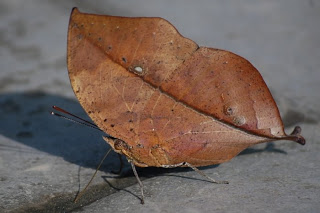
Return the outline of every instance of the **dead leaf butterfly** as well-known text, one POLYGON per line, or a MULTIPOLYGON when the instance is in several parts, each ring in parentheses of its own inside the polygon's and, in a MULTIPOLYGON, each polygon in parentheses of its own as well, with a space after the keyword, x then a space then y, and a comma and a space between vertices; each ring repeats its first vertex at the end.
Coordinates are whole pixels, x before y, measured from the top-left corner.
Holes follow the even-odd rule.
POLYGON ((103 137, 114 151, 127 157, 136 175, 135 167, 161 167, 168 168, 182 166, 189 166, 197 171, 197 167, 223 163, 229 160, 248 147, 255 144, 279 140, 291 140, 304 145, 306 140, 300 135, 301 127, 296 127, 290 136, 286 134, 277 106, 261 75, 253 65, 245 59, 229 51, 199 46, 191 40, 183 37, 169 22, 161 18, 132 18, 103 15, 85 14, 74 8, 71 15, 68 31, 67 59, 70 81, 75 94, 83 108, 98 127, 112 137, 103 137))

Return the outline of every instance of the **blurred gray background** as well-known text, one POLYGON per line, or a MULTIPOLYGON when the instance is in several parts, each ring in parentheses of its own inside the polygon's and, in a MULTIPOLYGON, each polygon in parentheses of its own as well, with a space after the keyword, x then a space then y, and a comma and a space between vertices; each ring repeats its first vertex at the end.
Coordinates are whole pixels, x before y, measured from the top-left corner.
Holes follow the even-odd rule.
POLYGON ((0 5, 0 212, 59 212, 70 211, 95 212, 300 212, 318 212, 320 208, 319 121, 320 117, 320 0, 314 0, 255 0, 216 0, 187 1, 134 0, 128 1, 107 0, 81 1, 1 0, 0 5), (73 94, 67 73, 66 62, 66 45, 68 21, 72 7, 77 7, 84 12, 124 16, 142 16, 163 17, 173 24, 183 36, 191 39, 200 45, 229 50, 246 58, 259 70, 270 89, 279 107, 287 132, 291 131, 295 125, 300 125, 308 144, 304 146, 285 141, 256 146, 246 150, 231 161, 217 166, 206 167, 202 170, 211 177, 230 181, 230 185, 217 185, 209 183, 192 170, 184 168, 167 170, 150 168, 138 170, 143 180, 146 194, 146 205, 140 205, 140 190, 128 165, 120 177, 110 172, 119 168, 118 156, 113 154, 105 161, 89 189, 79 203, 73 205, 72 201, 79 189, 85 186, 108 147, 101 137, 100 133, 82 126, 51 116, 51 105, 56 105, 87 118, 73 94))

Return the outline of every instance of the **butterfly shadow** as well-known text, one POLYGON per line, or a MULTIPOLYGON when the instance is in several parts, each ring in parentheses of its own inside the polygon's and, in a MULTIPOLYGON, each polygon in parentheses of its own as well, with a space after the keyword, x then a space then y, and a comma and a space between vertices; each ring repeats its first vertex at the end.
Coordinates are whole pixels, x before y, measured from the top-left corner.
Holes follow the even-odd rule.
MULTIPOLYGON (((43 152, 54 156, 58 156, 71 163, 76 164, 82 167, 91 168, 95 169, 105 153, 110 147, 102 138, 102 133, 82 125, 65 120, 51 115, 52 105, 56 105, 69 111, 87 120, 90 120, 80 105, 78 101, 48 93, 38 92, 24 92, 20 93, 0 94, 0 117, 2 122, 0 122, 0 134, 9 139, 9 143, 0 141, 0 151, 10 152, 14 155, 17 154, 21 155, 29 153, 39 154, 39 156, 43 156, 43 152)), ((119 160, 115 153, 108 156, 108 160, 104 164, 103 169, 110 168, 115 168, 119 166, 119 160)))
MULTIPOLYGON (((112 189, 116 192, 122 191, 131 195, 141 201, 140 192, 136 191, 137 190, 132 191, 128 188, 129 186, 136 185, 137 181, 130 167, 125 167, 119 176, 111 176, 105 175, 101 176, 107 184, 108 187, 112 189)), ((184 168, 180 167, 167 169, 168 168, 149 167, 145 168, 136 168, 140 178, 142 182, 143 180, 159 176, 167 176, 171 177, 187 179, 195 181, 202 181, 212 183, 208 180, 204 178, 199 175, 199 178, 192 177, 185 175, 181 175, 177 173, 181 173, 186 172, 193 170, 190 168, 184 168)), ((148 192, 147 188, 143 189, 148 192)), ((217 167, 218 165, 213 166, 217 167)))
POLYGON ((259 153, 266 152, 282 154, 287 154, 287 152, 283 150, 276 147, 274 143, 275 142, 269 142, 268 144, 267 142, 264 148, 259 148, 251 147, 246 149, 239 153, 239 155, 245 155, 259 153))

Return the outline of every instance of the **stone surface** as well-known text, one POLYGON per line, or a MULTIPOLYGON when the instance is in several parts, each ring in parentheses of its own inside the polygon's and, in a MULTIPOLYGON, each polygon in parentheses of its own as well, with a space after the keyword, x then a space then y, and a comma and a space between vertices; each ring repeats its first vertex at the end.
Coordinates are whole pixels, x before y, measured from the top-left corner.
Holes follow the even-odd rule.
POLYGON ((301 1, 297 0, 271 1, 258 0, 253 2, 248 0, 216 1, 207 0, 201 1, 182 0, 168 1, 144 0, 120 1, 113 0, 105 1, 40 1, 2 0, 0 4, 0 181, 0 212, 60 212, 67 211, 98 212, 279 212, 317 212, 320 208, 320 170, 319 165, 320 137, 319 126, 320 112, 320 70, 320 28, 317 27, 320 20, 320 2, 315 0, 301 1), (65 58, 68 20, 71 8, 75 6, 85 12, 127 16, 158 16, 169 20, 184 36, 193 40, 200 45, 229 50, 247 58, 260 71, 276 100, 288 132, 296 125, 301 125, 307 144, 303 146, 285 141, 261 145, 248 149, 228 163, 204 168, 203 171, 211 177, 230 181, 230 185, 218 185, 207 182, 194 171, 184 168, 166 170, 151 168, 138 170, 145 186, 146 204, 140 206, 140 191, 128 164, 120 177, 110 172, 118 168, 119 162, 116 153, 109 156, 83 198, 77 204, 73 204, 72 200, 79 189, 84 187, 109 147, 102 140, 100 132, 51 116, 51 105, 56 105, 87 118, 74 96, 68 79, 65 58))

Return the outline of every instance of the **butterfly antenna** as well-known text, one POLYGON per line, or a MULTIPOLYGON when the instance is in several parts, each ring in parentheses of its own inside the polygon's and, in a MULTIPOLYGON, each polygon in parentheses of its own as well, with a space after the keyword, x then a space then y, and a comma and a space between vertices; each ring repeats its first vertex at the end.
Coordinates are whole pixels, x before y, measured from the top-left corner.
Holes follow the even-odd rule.
POLYGON ((65 119, 73 122, 76 123, 87 126, 88 127, 98 130, 102 132, 107 135, 105 137, 113 139, 115 139, 115 138, 106 133, 102 130, 95 124, 82 118, 67 111, 61 108, 56 106, 52 106, 52 108, 58 111, 68 115, 77 119, 79 120, 77 120, 73 119, 52 111, 51 114, 65 119))
POLYGON ((51 114, 65 119, 73 122, 76 123, 87 126, 89 127, 103 132, 98 126, 93 123, 81 118, 81 117, 75 115, 61 108, 56 106, 52 106, 52 108, 60 112, 64 113, 80 120, 80 121, 70 118, 55 112, 51 112, 51 114))
POLYGON ((51 113, 51 114, 65 119, 73 122, 76 123, 87 126, 88 127, 98 130, 103 132, 102 130, 95 126, 90 125, 84 122, 81 122, 65 116, 58 113, 52 112, 51 113))
POLYGON ((84 122, 93 126, 98 127, 97 125, 80 117, 73 114, 61 108, 56 106, 52 106, 52 108, 58 111, 66 114, 76 118, 84 122))

